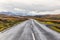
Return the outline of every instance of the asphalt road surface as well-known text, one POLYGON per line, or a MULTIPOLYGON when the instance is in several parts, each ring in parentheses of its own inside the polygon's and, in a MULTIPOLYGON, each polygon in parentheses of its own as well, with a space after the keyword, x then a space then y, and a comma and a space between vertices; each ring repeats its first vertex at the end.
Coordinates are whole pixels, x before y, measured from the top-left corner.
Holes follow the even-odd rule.
POLYGON ((41 24, 35 20, 31 19, 29 20, 28 20, 20 24, 14 26, 8 30, 3 32, 2 34, 0 31, 0 40, 60 40, 60 33, 57 32, 52 30, 44 25, 42 24, 41 24))

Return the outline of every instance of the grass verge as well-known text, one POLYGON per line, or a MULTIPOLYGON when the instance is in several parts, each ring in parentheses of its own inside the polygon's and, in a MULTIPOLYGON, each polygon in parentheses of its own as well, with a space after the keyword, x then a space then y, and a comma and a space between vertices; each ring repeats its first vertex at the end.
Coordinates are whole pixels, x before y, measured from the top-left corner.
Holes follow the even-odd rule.
POLYGON ((40 21, 44 19, 39 20, 41 19, 36 19, 36 20, 45 25, 49 25, 46 27, 48 27, 53 30, 60 33, 60 22, 55 22, 47 20, 49 21, 47 21, 43 20, 45 21, 40 21))

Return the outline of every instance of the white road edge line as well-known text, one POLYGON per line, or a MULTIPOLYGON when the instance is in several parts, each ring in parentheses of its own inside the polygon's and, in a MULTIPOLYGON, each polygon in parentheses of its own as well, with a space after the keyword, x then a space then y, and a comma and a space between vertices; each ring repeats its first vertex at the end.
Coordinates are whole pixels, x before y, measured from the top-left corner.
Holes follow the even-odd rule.
POLYGON ((45 37, 46 36, 41 33, 43 32, 40 32, 36 27, 33 22, 32 22, 35 27, 35 29, 37 29, 39 31, 37 31, 39 34, 41 40, 47 40, 47 38, 45 37))
POLYGON ((35 37, 33 32, 32 34, 33 40, 35 40, 35 37))

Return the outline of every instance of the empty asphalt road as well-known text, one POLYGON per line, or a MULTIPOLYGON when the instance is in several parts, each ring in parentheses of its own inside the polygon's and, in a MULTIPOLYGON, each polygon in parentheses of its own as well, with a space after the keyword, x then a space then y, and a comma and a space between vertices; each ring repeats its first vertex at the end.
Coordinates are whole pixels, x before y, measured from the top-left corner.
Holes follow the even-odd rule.
POLYGON ((2 34, 0 31, 0 40, 60 40, 60 33, 56 32, 52 30, 46 26, 36 21, 36 20, 31 19, 29 20, 28 20, 20 24, 14 26, 8 30, 3 32, 2 34))

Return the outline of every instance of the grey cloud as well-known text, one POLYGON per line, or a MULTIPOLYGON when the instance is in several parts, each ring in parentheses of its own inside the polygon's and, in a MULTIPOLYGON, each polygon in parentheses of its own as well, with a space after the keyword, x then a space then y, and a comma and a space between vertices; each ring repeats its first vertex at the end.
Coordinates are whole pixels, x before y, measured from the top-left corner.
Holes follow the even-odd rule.
POLYGON ((33 5, 35 4, 29 5, 17 3, 9 3, 7 4, 2 4, 2 6, 1 7, 11 10, 15 8, 26 9, 24 10, 35 11, 52 11, 58 9, 60 9, 60 5, 58 6, 51 6, 39 5, 33 5))
MULTIPOLYGON (((60 10, 60 4, 58 5, 58 3, 56 5, 52 5, 52 4, 45 4, 44 3, 42 4, 41 2, 40 4, 36 4, 34 3, 34 4, 28 5, 29 4, 19 3, 19 2, 8 2, 8 3, 2 3, 2 4, 0 4, 0 8, 6 9, 7 11, 16 12, 17 13, 17 12, 20 12, 20 13, 28 13, 32 11, 38 11, 36 12, 38 14, 38 13, 40 14, 43 13, 44 14, 44 13, 47 13, 47 14, 51 12, 54 13, 53 11, 55 11, 55 10, 60 10), (19 8, 19 9, 23 9, 27 11, 22 11, 22 12, 21 11, 16 11, 16 10, 14 10, 14 8, 19 8), (47 10, 48 12, 46 12, 47 10), (40 12, 42 12, 40 13, 40 12)), ((55 1, 56 2, 56 0, 55 1)), ((45 2, 45 3, 47 3, 45 2)))

